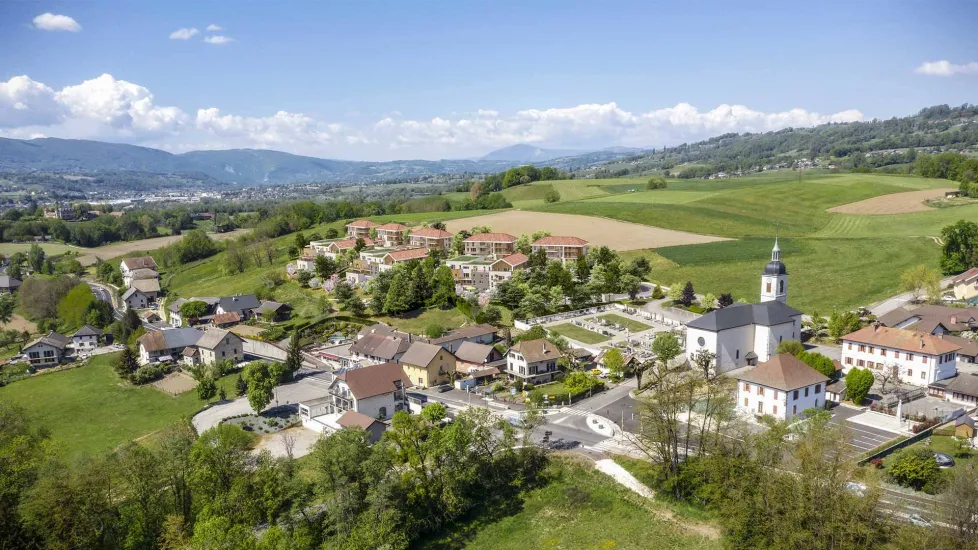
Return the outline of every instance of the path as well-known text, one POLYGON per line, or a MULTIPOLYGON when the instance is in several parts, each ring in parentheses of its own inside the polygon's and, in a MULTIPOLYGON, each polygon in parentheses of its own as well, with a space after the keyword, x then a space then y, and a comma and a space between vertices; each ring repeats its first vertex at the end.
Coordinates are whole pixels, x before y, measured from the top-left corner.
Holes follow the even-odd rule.
MULTIPOLYGON (((871 312, 878 317, 904 306, 911 302, 913 296, 911 292, 906 292, 894 296, 872 305, 869 308, 871 312)), ((949 277, 941 280, 940 284, 942 289, 951 283, 953 278, 949 277)))

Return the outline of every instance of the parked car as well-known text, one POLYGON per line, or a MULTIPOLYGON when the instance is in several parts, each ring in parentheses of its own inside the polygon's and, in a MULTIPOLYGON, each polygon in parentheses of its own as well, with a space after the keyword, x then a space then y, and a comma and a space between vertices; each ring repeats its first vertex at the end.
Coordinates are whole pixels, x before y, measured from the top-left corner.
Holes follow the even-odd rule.
POLYGON ((845 489, 849 492, 857 496, 861 497, 865 496, 868 487, 865 483, 859 482, 854 482, 850 481, 845 483, 845 489))
POLYGON ((445 385, 438 386, 437 389, 438 392, 443 393, 451 390, 453 387, 449 384, 443 384, 445 385))
POLYGON ((951 467, 955 465, 955 461, 951 456, 944 453, 937 452, 933 452, 934 457, 940 468, 946 468, 951 467))
POLYGON ((911 514, 908 519, 910 523, 916 526, 923 527, 931 527, 933 523, 923 518, 918 514, 911 514))

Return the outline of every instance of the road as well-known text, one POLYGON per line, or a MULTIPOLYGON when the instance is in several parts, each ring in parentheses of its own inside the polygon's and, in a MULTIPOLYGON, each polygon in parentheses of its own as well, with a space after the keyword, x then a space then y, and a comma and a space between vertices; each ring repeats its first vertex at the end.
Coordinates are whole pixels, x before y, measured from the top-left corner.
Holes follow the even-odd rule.
MULTIPOLYGON (((902 294, 897 295, 877 303, 869 307, 871 313, 878 317, 904 306, 911 302, 913 297, 912 293, 907 292, 902 294)), ((942 289, 948 286, 951 282, 953 278, 949 277, 941 280, 940 285, 942 289)))
POLYGON ((93 293, 98 300, 110 303, 113 307, 113 315, 116 320, 120 320, 123 318, 124 314, 117 306, 114 299, 114 292, 102 284, 91 281, 87 281, 93 293))

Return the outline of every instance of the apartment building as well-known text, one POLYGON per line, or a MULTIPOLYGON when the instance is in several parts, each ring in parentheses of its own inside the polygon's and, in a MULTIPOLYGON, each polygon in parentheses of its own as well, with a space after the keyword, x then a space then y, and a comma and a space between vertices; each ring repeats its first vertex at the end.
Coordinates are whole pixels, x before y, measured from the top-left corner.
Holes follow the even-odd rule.
POLYGON ((551 382, 559 371, 557 361, 562 354, 552 343, 545 339, 537 339, 535 340, 523 341, 510 348, 507 353, 506 373, 510 379, 521 379, 525 382, 536 384, 551 382))
POLYGON ((495 288, 499 284, 510 279, 515 271, 520 269, 524 269, 528 266, 529 260, 527 256, 521 253, 517 253, 502 258, 492 263, 489 268, 489 289, 495 288))
POLYGON ((545 236, 535 241, 531 246, 532 252, 536 253, 541 250, 545 251, 548 260, 553 260, 560 261, 565 264, 575 262, 579 256, 586 256, 588 252, 588 241, 572 236, 545 236))
POLYGON ((404 236, 408 229, 407 226, 397 223, 389 223, 375 227, 377 240, 384 246, 391 247, 395 247, 404 244, 405 240, 404 236))
POLYGON ((790 354, 779 354, 751 369, 736 376, 738 383, 737 409, 746 414, 759 415, 770 415, 781 420, 790 420, 799 416, 807 409, 822 409, 827 405, 824 390, 830 379, 790 354))
POLYGON ((431 228, 421 228, 410 231, 408 242, 411 246, 422 247, 429 251, 450 251, 453 235, 447 231, 431 228))
POLYGON ((464 240, 464 254, 478 256, 490 256, 494 258, 501 258, 516 253, 516 247, 517 237, 503 233, 480 233, 469 237, 464 240))
POLYGON ((371 229, 378 227, 380 224, 367 220, 356 220, 346 225, 347 234, 351 239, 362 238, 369 238, 371 229))
POLYGON ((867 368, 872 370, 895 369, 900 382, 922 386, 927 386, 937 381, 952 377, 957 373, 956 360, 959 346, 939 335, 916 331, 887 327, 876 324, 842 337, 842 365, 845 373, 854 367, 867 368))
POLYGON ((385 271, 392 268, 398 264, 409 262, 415 260, 424 260, 428 255, 428 250, 424 248, 406 248, 408 249, 393 250, 384 255, 380 262, 377 266, 379 271, 385 271))

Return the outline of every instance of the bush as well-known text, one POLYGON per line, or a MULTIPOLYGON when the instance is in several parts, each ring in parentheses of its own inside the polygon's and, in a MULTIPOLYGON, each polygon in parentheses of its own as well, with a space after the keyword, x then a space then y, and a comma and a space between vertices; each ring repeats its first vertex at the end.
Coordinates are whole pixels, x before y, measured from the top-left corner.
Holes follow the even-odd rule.
POLYGON ((561 197, 558 191, 551 189, 545 195, 544 199, 546 203, 555 203, 560 201, 561 197))
POLYGON ((660 177, 653 177, 648 180, 646 187, 647 190, 651 190, 664 189, 667 187, 667 183, 665 179, 660 177))
POLYGON ((801 342, 796 340, 789 340, 780 342, 777 348, 777 354, 788 353, 796 357, 805 352, 805 349, 801 342))
POLYGON ((881 469, 884 467, 884 463, 883 459, 879 458, 874 458, 870 460, 870 464, 876 469, 881 469))
POLYGON ((916 423, 913 427, 911 431, 916 434, 921 432, 927 429, 937 425, 940 423, 940 419, 931 419, 916 423))
POLYGON ((163 377, 164 372, 164 368, 160 366, 147 365, 139 368, 130 375, 129 379, 132 384, 137 385, 142 385, 163 377))
POLYGON ((530 391, 528 395, 528 401, 533 404, 538 405, 543 402, 544 394, 541 390, 537 389, 533 389, 535 390, 530 391))
POLYGON ((652 298, 655 299, 662 299, 665 297, 665 293, 662 291, 661 287, 657 284, 656 284, 652 292, 652 298))
POLYGON ((895 482, 902 486, 922 490, 926 485, 934 489, 940 476, 940 469, 931 451, 922 447, 911 447, 901 451, 890 460, 888 473, 895 482))

